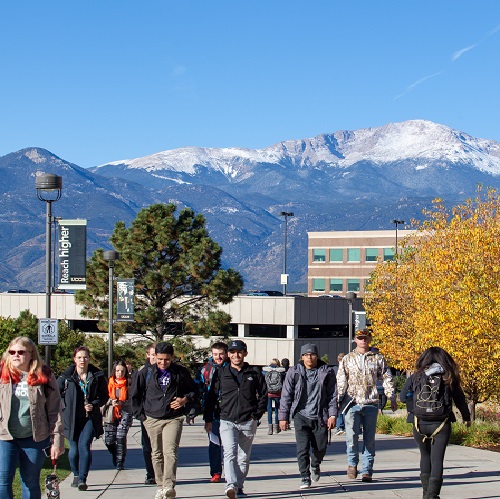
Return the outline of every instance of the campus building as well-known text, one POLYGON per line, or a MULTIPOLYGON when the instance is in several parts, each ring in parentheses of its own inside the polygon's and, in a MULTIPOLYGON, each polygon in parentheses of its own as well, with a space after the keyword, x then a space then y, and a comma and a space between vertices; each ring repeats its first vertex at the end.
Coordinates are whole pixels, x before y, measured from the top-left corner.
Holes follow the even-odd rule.
POLYGON ((396 235, 396 230, 380 230, 378 231, 346 231, 308 232, 308 296, 313 297, 327 294, 345 296, 346 292, 351 291, 363 296, 369 278, 378 261, 385 261, 394 259, 394 249, 396 245, 396 237, 402 238, 414 232, 409 230, 398 230, 396 235))

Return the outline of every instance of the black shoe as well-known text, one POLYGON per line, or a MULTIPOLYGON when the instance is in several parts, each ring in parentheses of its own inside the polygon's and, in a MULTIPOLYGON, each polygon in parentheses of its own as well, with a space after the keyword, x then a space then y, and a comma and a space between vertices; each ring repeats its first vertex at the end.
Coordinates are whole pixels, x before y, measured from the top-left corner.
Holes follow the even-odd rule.
POLYGON ((116 467, 117 471, 121 471, 124 470, 124 464, 122 463, 117 463, 117 466, 116 467))
POLYGON ((309 478, 302 478, 301 481, 300 485, 300 489, 304 489, 312 487, 311 486, 311 479, 309 478))
POLYGON ((155 478, 149 477, 147 475, 144 484, 147 485, 156 485, 156 481, 155 478))
POLYGON ((320 477, 320 467, 318 466, 314 468, 311 468, 311 477, 312 481, 317 482, 319 481, 320 477))
POLYGON ((74 476, 73 479, 72 484, 71 482, 71 487, 76 488, 78 487, 78 476, 74 476))
POLYGON ((248 495, 244 492, 243 488, 238 488, 238 496, 243 496, 248 495))
POLYGON ((88 485, 84 482, 80 481, 78 484, 78 490, 81 491, 86 491, 88 487, 88 485))

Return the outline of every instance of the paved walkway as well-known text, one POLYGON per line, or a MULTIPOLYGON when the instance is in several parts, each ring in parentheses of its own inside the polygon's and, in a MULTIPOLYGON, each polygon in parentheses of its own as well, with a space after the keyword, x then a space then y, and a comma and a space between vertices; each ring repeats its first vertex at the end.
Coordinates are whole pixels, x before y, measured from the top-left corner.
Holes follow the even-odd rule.
MULTIPOLYGON (((254 443, 250 471, 245 486, 246 498, 251 499, 288 499, 333 497, 352 498, 422 498, 419 477, 419 453, 412 438, 378 435, 374 479, 373 483, 362 483, 359 479, 351 482, 346 476, 345 437, 334 436, 322 466, 322 478, 309 489, 300 491, 293 430, 271 436, 267 436, 267 425, 263 424, 258 430, 254 443)), ((130 498, 153 499, 155 494, 155 486, 144 486, 145 474, 140 443, 140 428, 136 420, 128 436, 129 448, 125 471, 118 472, 111 467, 111 457, 100 438, 93 446, 93 464, 88 480, 89 489, 84 493, 70 487, 72 474, 61 485, 61 497, 89 499, 126 499, 130 498)), ((447 450, 445 462, 445 478, 441 495, 442 499, 500 498, 500 453, 452 445, 447 450)), ((224 484, 209 484, 207 438, 199 418, 194 426, 184 426, 179 457, 177 497, 187 499, 224 499, 224 484)))

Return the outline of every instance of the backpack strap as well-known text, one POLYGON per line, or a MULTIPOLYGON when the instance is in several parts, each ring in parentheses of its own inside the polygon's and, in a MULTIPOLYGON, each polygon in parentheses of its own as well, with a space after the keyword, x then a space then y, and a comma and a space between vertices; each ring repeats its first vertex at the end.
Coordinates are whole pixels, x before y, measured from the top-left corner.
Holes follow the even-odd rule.
POLYGON ((414 416, 414 425, 416 430, 419 434, 423 436, 422 441, 423 442, 424 442, 429 439, 433 445, 434 441, 434 438, 443 428, 447 422, 449 418, 448 417, 444 420, 441 423, 436 429, 430 436, 422 434, 419 429, 418 426, 418 420, 416 416, 414 416))

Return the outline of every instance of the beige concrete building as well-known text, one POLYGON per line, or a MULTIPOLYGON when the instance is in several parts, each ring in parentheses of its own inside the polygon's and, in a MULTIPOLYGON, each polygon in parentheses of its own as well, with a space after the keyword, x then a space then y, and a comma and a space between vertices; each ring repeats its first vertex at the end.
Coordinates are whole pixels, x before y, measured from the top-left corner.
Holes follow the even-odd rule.
MULTIPOLYGON (((312 297, 327 294, 345 296, 346 292, 352 291, 362 296, 371 273, 378 261, 385 261, 394 259, 394 249, 396 245, 396 230, 381 230, 379 231, 348 231, 308 232, 308 296, 312 297)), ((397 230, 398 240, 414 232, 409 230, 397 230)))

